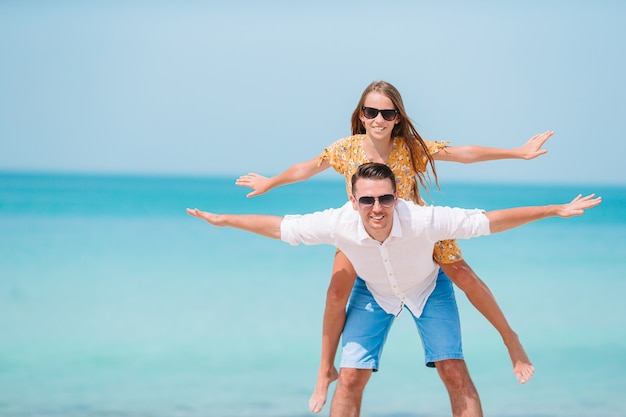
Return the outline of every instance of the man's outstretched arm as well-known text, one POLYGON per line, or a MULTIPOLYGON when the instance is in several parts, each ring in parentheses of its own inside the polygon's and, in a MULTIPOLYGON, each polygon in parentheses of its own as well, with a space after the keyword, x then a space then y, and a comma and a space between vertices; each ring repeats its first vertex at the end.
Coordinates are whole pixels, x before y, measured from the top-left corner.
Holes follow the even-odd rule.
POLYGON ((251 215, 217 214, 201 211, 197 209, 187 209, 188 214, 206 221, 210 224, 216 226, 225 226, 239 229, 247 231, 271 238, 277 239, 281 239, 281 233, 280 226, 284 217, 264 215, 251 215))
POLYGON ((570 202, 565 204, 558 204, 542 206, 522 207, 507 209, 490 211, 485 213, 490 222, 490 229, 491 233, 495 233, 505 231, 532 222, 546 218, 553 217, 562 217, 564 218, 582 215, 585 210, 601 204, 602 198, 593 194, 583 197, 579 195, 570 202))

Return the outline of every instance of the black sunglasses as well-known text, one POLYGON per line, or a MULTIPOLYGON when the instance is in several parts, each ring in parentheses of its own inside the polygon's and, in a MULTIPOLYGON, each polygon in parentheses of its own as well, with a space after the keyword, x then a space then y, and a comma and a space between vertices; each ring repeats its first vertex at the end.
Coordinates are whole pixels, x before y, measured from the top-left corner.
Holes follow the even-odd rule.
POLYGON ((398 114, 398 110, 380 110, 375 108, 362 106, 362 112, 365 118, 372 119, 376 118, 379 113, 382 115, 383 119, 387 121, 391 121, 395 120, 398 114))
POLYGON ((384 207, 388 208, 393 206, 396 199, 395 195, 391 194, 386 194, 378 197, 366 196, 360 197, 358 200, 359 205, 363 208, 370 207, 374 205, 376 200, 378 200, 379 204, 384 207))

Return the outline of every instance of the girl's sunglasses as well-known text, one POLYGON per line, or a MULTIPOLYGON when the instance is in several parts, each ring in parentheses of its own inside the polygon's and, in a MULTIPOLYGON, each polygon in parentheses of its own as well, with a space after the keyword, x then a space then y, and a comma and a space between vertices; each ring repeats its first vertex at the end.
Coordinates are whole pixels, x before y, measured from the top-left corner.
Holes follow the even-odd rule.
POLYGON ((380 110, 375 108, 362 106, 362 112, 364 117, 368 119, 372 119, 376 118, 379 113, 382 115, 383 119, 387 121, 391 121, 395 120, 398 114, 398 110, 380 110))

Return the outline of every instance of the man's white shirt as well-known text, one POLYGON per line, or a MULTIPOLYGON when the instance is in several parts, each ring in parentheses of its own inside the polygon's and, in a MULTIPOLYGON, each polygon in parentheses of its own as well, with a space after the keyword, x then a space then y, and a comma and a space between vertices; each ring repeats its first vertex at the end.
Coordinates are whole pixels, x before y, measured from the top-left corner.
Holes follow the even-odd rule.
POLYGON ((294 245, 303 244, 307 245, 328 244, 333 245, 342 251, 352 263, 358 276, 365 281, 368 288, 380 306, 388 313, 396 315, 401 312, 403 305, 407 306, 416 317, 420 316, 427 299, 434 289, 439 266, 432 260, 434 244, 441 240, 457 238, 464 239, 490 234, 488 219, 482 210, 477 209, 469 210, 457 208, 430 206, 421 206, 399 199, 394 212, 392 229, 388 238, 382 243, 372 239, 366 231, 359 213, 349 201, 343 207, 309 214, 285 216, 281 224, 281 240, 294 245))

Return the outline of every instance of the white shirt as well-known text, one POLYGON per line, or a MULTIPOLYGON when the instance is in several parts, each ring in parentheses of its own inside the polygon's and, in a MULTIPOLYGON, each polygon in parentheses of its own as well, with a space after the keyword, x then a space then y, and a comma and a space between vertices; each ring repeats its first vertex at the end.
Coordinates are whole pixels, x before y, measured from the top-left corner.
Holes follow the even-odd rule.
POLYGON ((457 208, 429 206, 421 206, 399 199, 394 214, 392 229, 388 238, 382 243, 371 238, 366 231, 358 211, 354 210, 350 201, 342 207, 309 214, 285 216, 281 224, 281 240, 294 245, 301 243, 306 245, 329 244, 338 248, 348 257, 360 278, 364 280, 368 288, 380 306, 388 313, 396 315, 401 312, 403 305, 407 306, 417 318, 421 315, 425 302, 434 289, 439 268, 432 258, 434 244, 440 240, 456 238, 464 239, 490 234, 489 220, 481 209, 468 210, 457 208))

